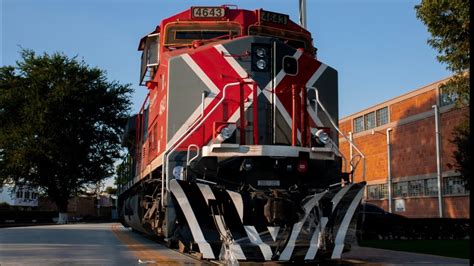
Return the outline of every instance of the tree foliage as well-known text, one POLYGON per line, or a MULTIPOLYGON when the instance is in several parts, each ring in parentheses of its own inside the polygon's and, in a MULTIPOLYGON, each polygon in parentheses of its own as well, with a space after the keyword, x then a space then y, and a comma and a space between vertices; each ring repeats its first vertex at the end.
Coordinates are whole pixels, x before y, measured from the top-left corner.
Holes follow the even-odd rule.
MULTIPOLYGON (((422 0, 421 4, 416 6, 417 17, 427 26, 428 30, 431 34, 432 38, 428 40, 428 44, 438 51, 437 59, 442 63, 446 64, 448 70, 454 72, 453 78, 439 88, 450 97, 456 99, 455 104, 459 107, 465 107, 469 105, 470 95, 470 16, 469 7, 471 1, 465 0, 422 0)), ((464 121, 454 129, 453 138, 451 142, 458 147, 453 156, 456 162, 455 166, 460 174, 465 178, 467 187, 469 186, 470 172, 469 166, 471 157, 470 145, 469 119, 467 116, 464 121)))
POLYGON ((16 184, 41 188, 56 204, 60 212, 67 212, 67 201, 85 186, 114 175, 114 160, 120 157, 120 136, 129 113, 130 103, 129 97, 132 90, 130 85, 122 85, 115 81, 108 82, 105 71, 88 65, 84 62, 60 53, 37 55, 32 50, 23 50, 19 61, 13 66, 0 67, 0 182, 11 181, 16 184))
POLYGON ((457 127, 453 134, 452 143, 457 146, 457 150, 454 151, 453 156, 455 160, 455 166, 463 177, 465 177, 466 182, 465 187, 470 190, 470 183, 471 171, 470 167, 471 157, 471 139, 469 135, 470 130, 469 121, 466 119, 457 127))
POLYGON ((470 93, 469 89, 470 69, 470 14, 469 9, 470 1, 466 0, 423 0, 420 5, 415 6, 417 16, 427 27, 432 37, 428 40, 428 44, 438 51, 439 55, 437 57, 438 61, 447 65, 447 69, 454 73, 454 77, 442 87, 443 92, 448 94, 453 95, 457 98, 456 102, 458 106, 463 106, 469 103, 470 93))

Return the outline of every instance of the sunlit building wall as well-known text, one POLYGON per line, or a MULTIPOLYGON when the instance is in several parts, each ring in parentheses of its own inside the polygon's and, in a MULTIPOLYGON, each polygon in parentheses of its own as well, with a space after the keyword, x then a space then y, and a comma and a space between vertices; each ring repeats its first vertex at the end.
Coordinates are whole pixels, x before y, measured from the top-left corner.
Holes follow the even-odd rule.
MULTIPOLYGON (((464 181, 455 170, 453 152, 456 148, 451 142, 453 129, 465 118, 469 111, 469 107, 455 108, 453 100, 440 90, 439 86, 449 79, 444 79, 389 100, 343 118, 339 121, 339 125, 344 134, 352 137, 353 141, 365 156, 366 166, 365 180, 367 184, 365 196, 365 201, 379 206, 389 211, 410 217, 436 217, 469 218, 469 192, 464 185, 464 181), (435 115, 439 111, 439 153, 437 153, 435 115), (440 179, 441 189, 438 185, 437 155, 439 155, 441 177, 440 179), (389 207, 389 173, 391 177, 391 193, 392 203, 389 207), (390 173, 389 168, 388 161, 390 161, 390 173), (440 196, 437 191, 442 191, 440 196)), ((344 138, 340 138, 340 147, 348 162, 351 157, 351 146, 344 138)), ((354 182, 362 181, 363 165, 362 159, 354 172, 354 182)), ((357 154, 356 150, 352 147, 352 156, 357 154)), ((347 169, 350 170, 350 164, 347 163, 347 169)), ((354 164, 358 158, 353 159, 354 164)))

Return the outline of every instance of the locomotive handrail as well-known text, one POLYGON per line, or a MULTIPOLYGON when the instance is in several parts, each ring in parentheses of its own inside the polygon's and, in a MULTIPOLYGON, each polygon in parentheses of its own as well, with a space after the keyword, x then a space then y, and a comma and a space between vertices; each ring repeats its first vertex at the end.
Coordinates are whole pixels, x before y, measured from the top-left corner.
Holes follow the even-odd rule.
POLYGON ((319 92, 317 88, 311 86, 307 86, 307 88, 311 88, 315 90, 316 94, 316 100, 319 105, 328 118, 333 127, 338 131, 338 133, 342 135, 344 139, 349 142, 351 146, 355 148, 355 149, 360 155, 363 160, 363 164, 362 175, 363 181, 365 181, 366 165, 366 160, 365 156, 355 144, 338 128, 336 124, 332 119, 328 112, 322 103, 319 99, 319 92))
POLYGON ((190 144, 188 147, 187 152, 187 161, 186 166, 189 166, 191 163, 193 161, 199 157, 200 153, 200 149, 198 145, 194 144, 190 144), (196 155, 191 158, 190 157, 190 152, 191 148, 195 148, 196 150, 196 155))
POLYGON ((224 86, 222 90, 223 92, 222 97, 219 101, 207 114, 207 115, 202 118, 199 123, 194 126, 189 128, 184 132, 181 135, 176 142, 170 145, 170 148, 165 151, 163 159, 163 163, 162 180, 165 180, 165 182, 162 182, 161 197, 161 203, 164 208, 164 196, 165 186, 167 190, 169 186, 169 178, 168 171, 169 159, 168 155, 174 152, 186 139, 185 137, 193 133, 201 126, 203 122, 207 120, 207 119, 224 100, 226 96, 227 89, 232 86, 240 85, 243 82, 232 82, 234 83, 229 83, 224 86))

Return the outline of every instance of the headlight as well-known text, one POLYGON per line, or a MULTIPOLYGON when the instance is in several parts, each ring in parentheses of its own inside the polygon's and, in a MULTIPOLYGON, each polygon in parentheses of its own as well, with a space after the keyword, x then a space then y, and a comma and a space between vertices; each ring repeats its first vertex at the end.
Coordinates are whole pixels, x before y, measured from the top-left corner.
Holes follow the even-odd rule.
POLYGON ((227 126, 218 129, 218 135, 217 133, 216 138, 219 142, 223 142, 228 139, 232 136, 232 132, 230 128, 227 126))
POLYGON ((314 135, 317 141, 324 145, 328 143, 329 141, 329 136, 324 130, 320 129, 319 130, 318 129, 314 135))
POLYGON ((257 68, 261 70, 264 70, 266 68, 266 64, 265 60, 261 59, 259 59, 256 63, 257 68))
POLYGON ((232 134, 231 130, 227 127, 223 127, 225 128, 222 128, 219 134, 224 140, 230 138, 232 134))
POLYGON ((184 179, 184 167, 182 166, 177 166, 173 168, 173 172, 172 173, 175 178, 175 179, 182 180, 184 179))
POLYGON ((266 49, 264 48, 257 48, 255 53, 256 53, 257 56, 262 58, 265 57, 266 53, 266 49))

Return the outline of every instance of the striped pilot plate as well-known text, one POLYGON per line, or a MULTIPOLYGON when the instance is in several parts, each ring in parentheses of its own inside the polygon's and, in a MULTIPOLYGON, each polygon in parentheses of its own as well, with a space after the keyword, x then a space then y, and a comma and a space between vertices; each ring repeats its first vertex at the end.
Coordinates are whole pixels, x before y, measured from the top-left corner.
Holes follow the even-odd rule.
POLYGON ((324 257, 340 258, 344 247, 344 240, 351 220, 362 198, 365 182, 353 184, 331 189, 307 197, 300 203, 303 213, 298 221, 292 225, 272 226, 265 224, 266 219, 254 213, 249 205, 249 197, 233 191, 227 190, 208 184, 195 183, 179 180, 171 180, 170 187, 177 214, 178 223, 182 232, 189 232, 190 237, 189 242, 196 246, 204 259, 218 259, 225 260, 231 258, 239 260, 266 261, 309 261, 324 257), (333 203, 328 217, 323 216, 321 200, 329 200, 333 203))

